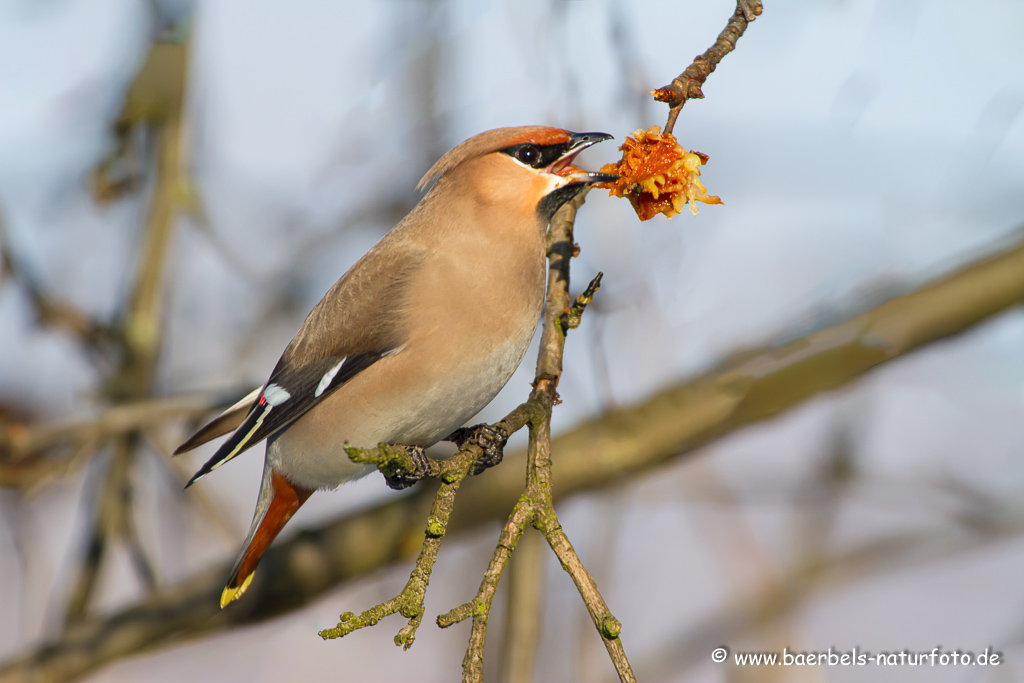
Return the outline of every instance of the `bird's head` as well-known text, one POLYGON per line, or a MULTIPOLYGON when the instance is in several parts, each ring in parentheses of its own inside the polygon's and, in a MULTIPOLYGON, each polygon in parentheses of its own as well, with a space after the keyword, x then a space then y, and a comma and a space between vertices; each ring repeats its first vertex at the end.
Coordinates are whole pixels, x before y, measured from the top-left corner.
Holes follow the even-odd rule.
POLYGON ((580 170, 571 165, 576 156, 589 146, 613 138, 605 133, 575 133, 561 129, 538 126, 526 126, 490 130, 473 137, 458 145, 441 158, 423 177, 417 186, 420 190, 437 179, 437 187, 473 195, 478 201, 494 204, 512 202, 516 208, 538 214, 546 223, 558 208, 591 184, 615 180, 617 176, 580 170))

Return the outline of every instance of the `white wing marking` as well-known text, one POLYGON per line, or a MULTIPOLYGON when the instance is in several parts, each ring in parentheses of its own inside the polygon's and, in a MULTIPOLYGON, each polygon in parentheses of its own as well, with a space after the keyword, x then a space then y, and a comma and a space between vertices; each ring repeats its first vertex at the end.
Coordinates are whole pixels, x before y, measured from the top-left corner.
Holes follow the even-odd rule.
POLYGON ((264 391, 263 396, 269 406, 274 407, 280 405, 291 398, 291 394, 282 387, 276 384, 269 384, 264 391))
POLYGON ((319 397, 328 388, 343 364, 345 360, 344 358, 330 369, 321 379, 314 393, 314 397, 319 397))

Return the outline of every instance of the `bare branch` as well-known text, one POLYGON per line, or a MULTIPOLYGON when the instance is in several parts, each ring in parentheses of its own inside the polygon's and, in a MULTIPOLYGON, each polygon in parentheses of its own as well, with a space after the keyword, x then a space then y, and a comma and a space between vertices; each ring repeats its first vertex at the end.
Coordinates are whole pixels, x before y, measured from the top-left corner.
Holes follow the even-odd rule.
POLYGON ((104 557, 110 541, 120 525, 120 517, 125 513, 122 506, 124 501, 123 490, 128 484, 131 453, 132 447, 126 438, 120 438, 115 446, 106 465, 106 474, 101 484, 94 490, 96 512, 80 560, 74 568, 74 578, 70 580, 72 591, 65 610, 65 627, 82 620, 86 614, 92 598, 104 557))
POLYGON ((484 642, 492 604, 500 581, 519 540, 529 525, 542 532, 573 579, 604 641, 621 680, 627 683, 635 679, 618 636, 621 628, 609 612, 592 579, 573 551, 557 520, 552 497, 550 422, 551 410, 557 399, 555 389, 561 374, 566 331, 579 325, 579 317, 599 286, 601 275, 595 278, 573 306, 569 306, 569 259, 577 253, 572 238, 575 214, 586 198, 584 192, 562 207, 551 222, 548 245, 549 271, 545 316, 534 387, 529 401, 543 407, 543 413, 530 424, 530 436, 526 467, 526 487, 505 524, 476 596, 471 600, 438 617, 437 624, 443 629, 468 618, 473 619, 469 645, 463 663, 463 683, 481 683, 483 679, 484 642), (569 324, 574 317, 577 324, 569 324))
POLYGON ((567 308, 559 320, 564 329, 577 329, 581 323, 582 315, 586 308, 591 302, 598 289, 600 288, 603 273, 599 272, 590 283, 585 291, 577 296, 572 306, 567 308))
POLYGON ((126 434, 181 419, 195 419, 214 408, 230 405, 229 397, 206 394, 194 394, 154 399, 143 399, 104 408, 95 418, 44 422, 13 431, 0 430, 0 487, 15 487, 25 491, 36 489, 49 479, 66 475, 77 461, 75 456, 64 458, 47 457, 52 451, 67 448, 74 454, 85 448, 91 452, 100 444, 126 434))
MULTIPOLYGON (((483 448, 476 443, 466 443, 456 455, 444 460, 428 460, 426 475, 442 481, 435 495, 427 521, 423 544, 413 570, 403 590, 394 598, 370 608, 358 615, 348 612, 342 614, 336 627, 320 631, 319 635, 326 640, 343 637, 356 630, 374 625, 386 617, 398 612, 410 620, 395 637, 395 643, 407 649, 414 643, 416 630, 422 622, 425 595, 459 488, 483 454, 483 448)), ((404 448, 381 443, 376 449, 347 448, 348 455, 356 462, 375 465, 383 473, 411 474, 414 466, 404 448)), ((511 434, 520 429, 538 414, 538 408, 529 402, 519 406, 492 428, 511 434)))
POLYGON ((735 49, 737 41, 744 33, 749 23, 763 12, 761 0, 737 0, 737 6, 735 11, 713 45, 701 55, 697 56, 691 64, 669 84, 650 93, 656 100, 667 103, 671 109, 663 132, 667 134, 672 132, 679 113, 687 100, 703 98, 702 86, 708 77, 716 68, 723 57, 735 49))
MULTIPOLYGON (((558 524, 551 494, 550 419, 560 373, 567 329, 578 327, 581 315, 600 285, 600 273, 570 308, 569 304, 569 259, 578 252, 571 239, 576 212, 584 201, 585 191, 561 208, 551 222, 548 238, 549 273, 546 308, 536 379, 529 399, 499 424, 486 428, 504 439, 528 423, 531 427, 527 468, 527 485, 505 526, 475 598, 438 617, 437 624, 444 629, 466 619, 473 618, 470 640, 463 663, 464 682, 479 683, 483 678, 484 643, 490 611, 497 588, 519 539, 530 524, 543 532, 557 552, 572 548, 558 524)), ((424 463, 404 446, 381 444, 375 449, 346 448, 350 458, 359 463, 375 465, 389 481, 421 477, 425 474, 443 479, 428 519, 424 544, 408 582, 398 596, 356 615, 350 612, 342 613, 338 626, 319 632, 324 639, 340 638, 358 629, 377 624, 382 618, 399 612, 410 620, 395 638, 396 644, 410 648, 423 617, 425 593, 459 486, 483 451, 475 452, 467 446, 451 459, 424 463)), ((618 638, 620 626, 608 612, 592 580, 577 558, 566 564, 592 614, 599 614, 598 629, 609 645, 609 651, 623 681, 635 680, 618 638)), ((463 443, 461 435, 454 439, 463 443)))
POLYGON ((86 347, 93 351, 109 350, 116 341, 117 333, 113 328, 94 319, 67 302, 59 299, 48 293, 28 266, 15 252, 0 215, 0 283, 4 278, 9 278, 23 289, 31 304, 39 324, 64 330, 73 336, 86 347))

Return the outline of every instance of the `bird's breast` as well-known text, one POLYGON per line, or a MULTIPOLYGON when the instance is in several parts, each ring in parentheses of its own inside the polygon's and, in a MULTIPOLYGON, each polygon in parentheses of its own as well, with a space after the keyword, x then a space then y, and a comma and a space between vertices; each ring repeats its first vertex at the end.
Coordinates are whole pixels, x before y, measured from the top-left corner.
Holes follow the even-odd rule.
POLYGON ((544 300, 544 246, 542 233, 531 243, 504 249, 484 241, 444 250, 424 265, 408 285, 404 319, 407 340, 398 352, 387 356, 353 378, 281 434, 267 450, 273 464, 295 484, 313 488, 334 488, 371 470, 351 463, 343 449, 344 443, 371 448, 380 442, 430 446, 470 420, 495 397, 520 364, 536 330, 544 300))

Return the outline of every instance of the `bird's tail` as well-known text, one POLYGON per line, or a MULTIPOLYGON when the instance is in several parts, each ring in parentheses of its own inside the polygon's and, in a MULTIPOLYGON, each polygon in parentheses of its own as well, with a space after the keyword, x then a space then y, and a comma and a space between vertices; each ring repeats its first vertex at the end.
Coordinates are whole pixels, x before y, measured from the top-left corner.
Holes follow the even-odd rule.
POLYGON ((309 497, 314 491, 293 485, 266 462, 258 502, 249 533, 221 596, 220 604, 222 608, 240 597, 249 586, 260 558, 286 523, 309 497))

